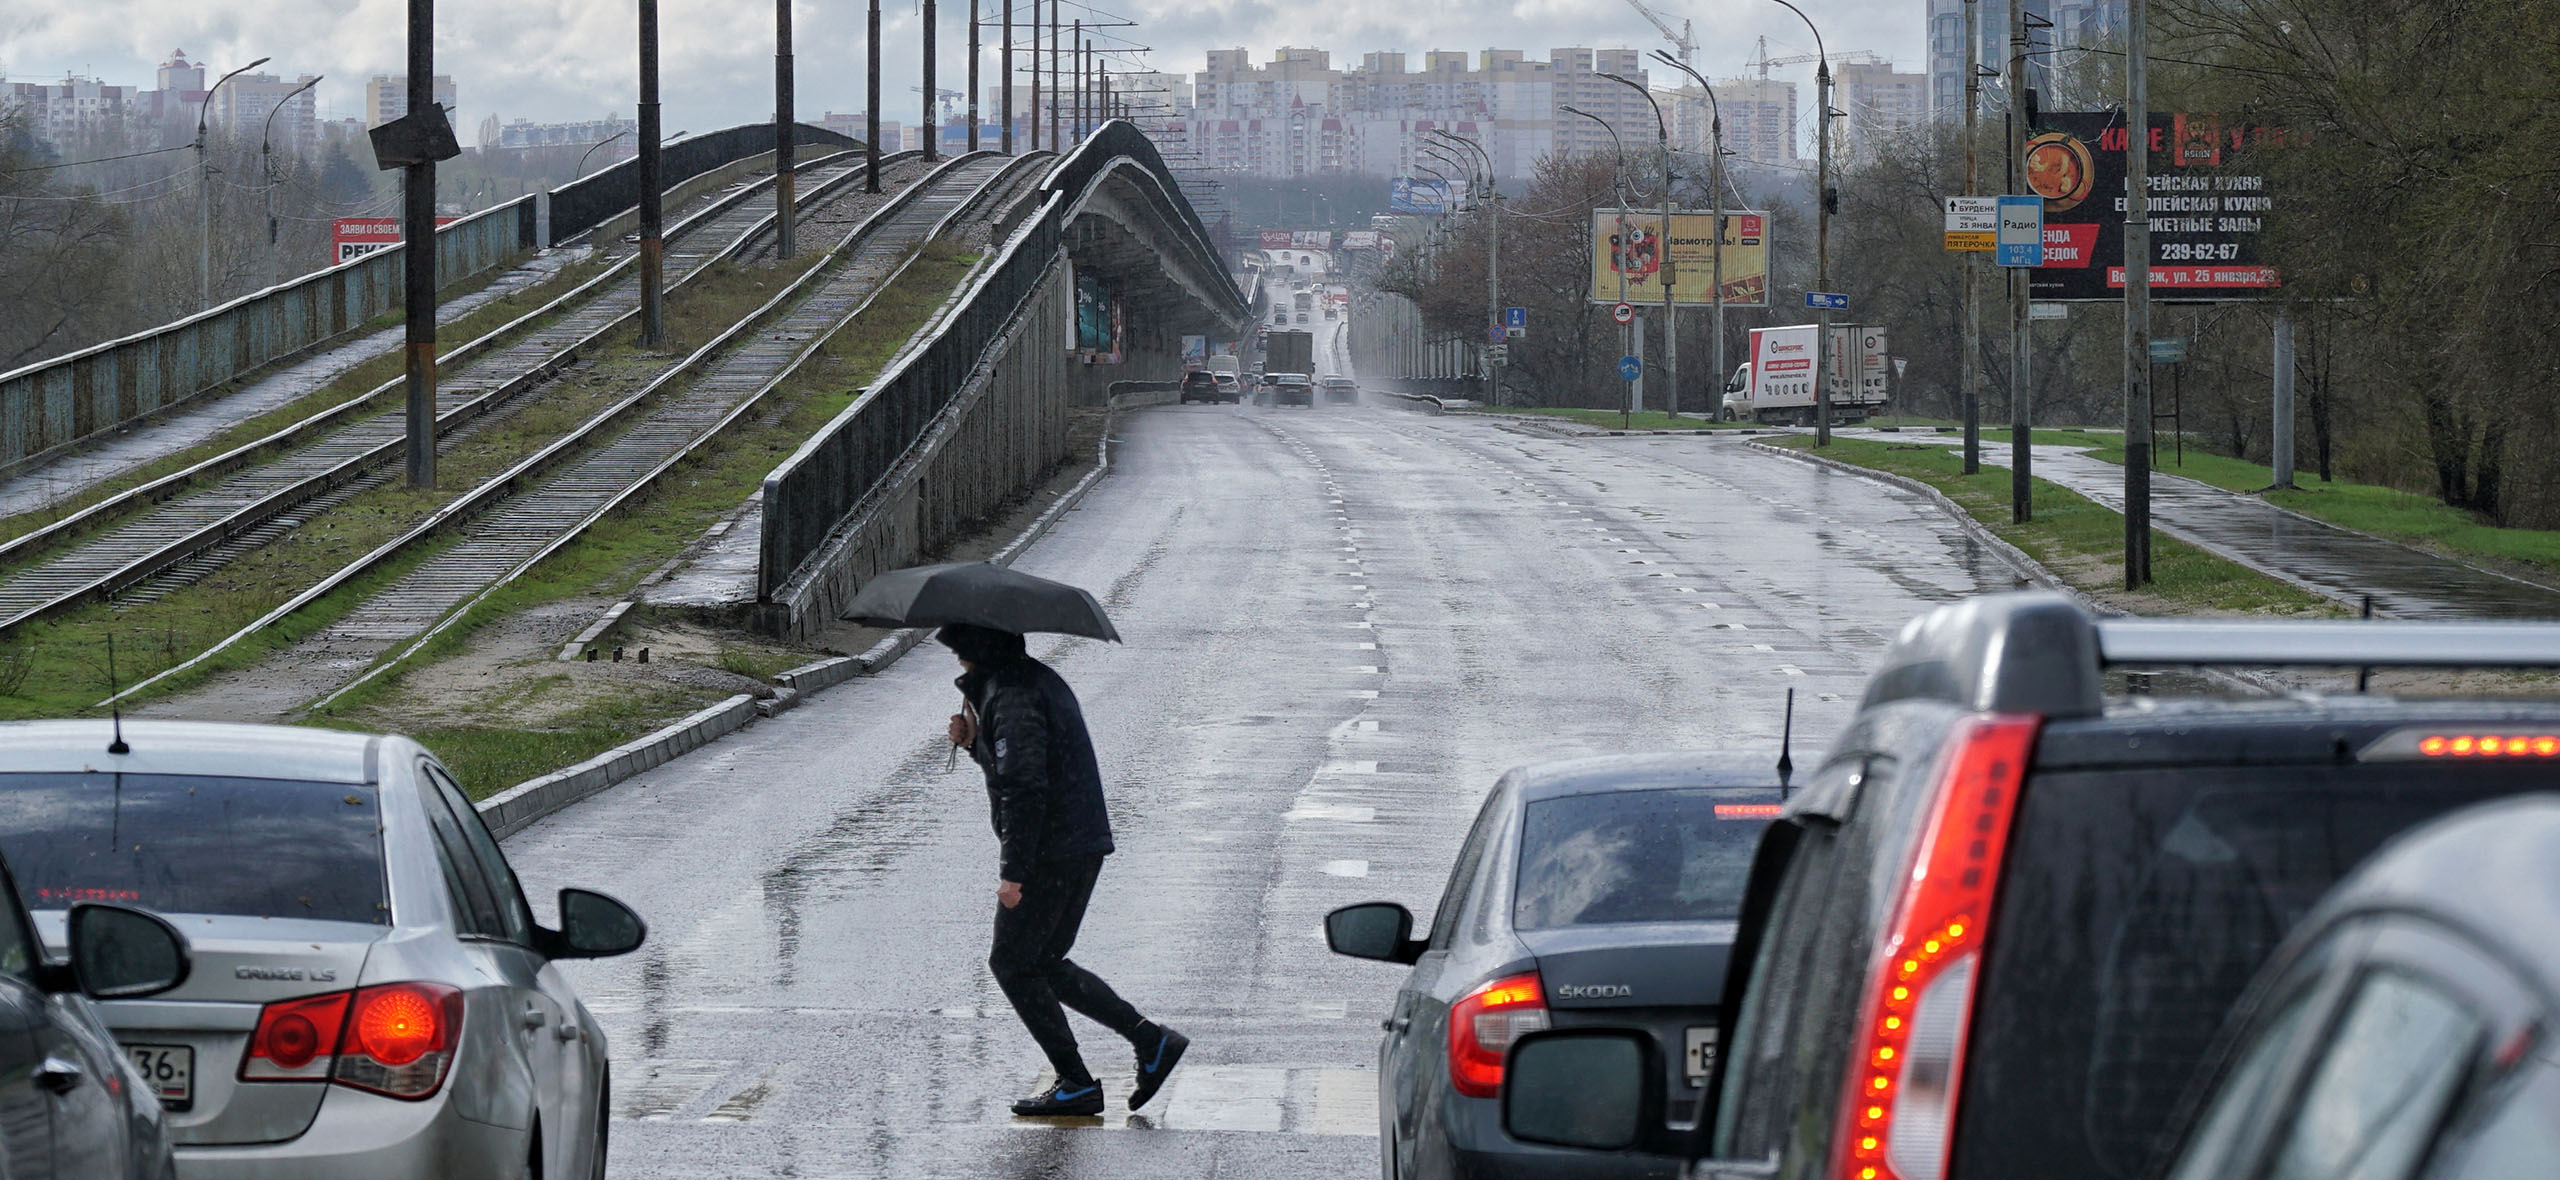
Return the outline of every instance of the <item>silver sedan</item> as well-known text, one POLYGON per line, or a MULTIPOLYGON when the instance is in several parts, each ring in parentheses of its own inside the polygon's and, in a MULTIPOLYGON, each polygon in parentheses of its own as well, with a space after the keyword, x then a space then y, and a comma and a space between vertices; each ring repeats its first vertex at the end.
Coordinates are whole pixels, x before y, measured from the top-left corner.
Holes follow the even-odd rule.
POLYGON ((406 738, 295 728, 129 720, 113 753, 107 721, 0 724, 0 841, 47 941, 60 943, 67 907, 86 900, 143 906, 165 915, 192 943, 195 970, 182 986, 149 999, 101 1002, 107 1024, 165 1105, 181 1177, 603 1176, 609 1062, 602 1031, 553 963, 630 952, 646 937, 640 917, 603 894, 563 889, 558 930, 539 926, 498 846, 451 774, 425 749, 406 738))

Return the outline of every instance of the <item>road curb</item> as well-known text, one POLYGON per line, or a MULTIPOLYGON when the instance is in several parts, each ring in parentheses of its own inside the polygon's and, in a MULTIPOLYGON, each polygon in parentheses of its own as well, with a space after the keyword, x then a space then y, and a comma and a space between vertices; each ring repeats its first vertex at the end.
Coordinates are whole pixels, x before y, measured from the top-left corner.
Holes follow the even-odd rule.
POLYGON ((1905 476, 1755 440, 1747 445, 1756 450, 1882 482, 1928 499, 1974 538, 1989 547, 2008 564, 2042 588, 2070 595, 2085 608, 2102 615, 2119 615, 2125 612, 2099 602, 2066 582, 2048 568, 1996 534, 1948 496, 1924 482, 1905 476))
POLYGON ((573 804, 745 726, 758 715, 753 694, 737 694, 651 734, 563 770, 529 780, 478 803, 477 808, 498 839, 509 836, 573 804))

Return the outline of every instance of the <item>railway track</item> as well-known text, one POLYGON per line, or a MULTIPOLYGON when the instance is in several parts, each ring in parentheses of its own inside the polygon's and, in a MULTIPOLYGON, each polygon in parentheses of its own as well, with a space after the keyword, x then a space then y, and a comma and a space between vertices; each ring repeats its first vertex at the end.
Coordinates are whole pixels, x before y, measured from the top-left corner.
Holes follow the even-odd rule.
POLYGON ((308 685, 270 703, 278 713, 364 678, 351 676, 406 640, 430 634, 460 607, 554 551, 751 409, 903 270, 915 249, 980 208, 982 195, 1030 169, 1022 161, 984 153, 951 161, 864 222, 831 251, 843 259, 821 264, 681 365, 506 473, 502 473, 407 534, 308 589, 272 613, 161 676, 173 675, 272 625, 332 590, 441 535, 458 532, 462 537, 350 609, 345 615, 270 659, 289 669, 309 669, 308 685))
MULTIPOLYGON (((0 561, 31 557, 78 531, 127 512, 131 518, 0 578, 0 637, 30 621, 97 599, 123 596, 145 601, 198 578, 387 479, 406 445, 403 413, 375 405, 399 386, 395 380, 354 402, 115 497, 0 546, 0 561), (311 441, 262 462, 260 454, 306 438, 311 441), (208 478, 217 481, 192 492, 185 485, 208 478)), ((638 313, 639 287, 633 263, 627 258, 542 307, 445 355, 437 392, 438 450, 447 450, 519 407, 518 395, 539 386, 638 313)), ((753 199, 770 181, 743 186, 669 229, 664 270, 671 290, 771 233, 773 214, 753 199)), ((813 200, 801 206, 803 217, 817 213, 861 171, 853 155, 844 152, 808 170, 813 200)))

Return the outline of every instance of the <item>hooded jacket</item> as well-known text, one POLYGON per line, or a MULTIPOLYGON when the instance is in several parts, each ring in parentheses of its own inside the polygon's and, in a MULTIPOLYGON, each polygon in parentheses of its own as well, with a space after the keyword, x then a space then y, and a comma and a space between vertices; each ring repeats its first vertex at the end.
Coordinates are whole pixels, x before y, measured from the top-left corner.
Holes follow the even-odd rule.
POLYGON ((1001 880, 1024 883, 1039 862, 1110 854, 1114 848, 1096 757, 1076 698, 1064 679, 1040 661, 1023 656, 974 666, 955 682, 976 713, 976 736, 969 753, 985 772, 993 825, 1001 847, 1001 880))

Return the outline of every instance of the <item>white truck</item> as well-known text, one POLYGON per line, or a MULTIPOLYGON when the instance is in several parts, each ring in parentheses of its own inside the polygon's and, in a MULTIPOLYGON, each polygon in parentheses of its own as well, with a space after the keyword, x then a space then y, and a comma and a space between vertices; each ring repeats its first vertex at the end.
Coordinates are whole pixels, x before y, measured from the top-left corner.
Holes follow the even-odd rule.
MULTIPOLYGON (((1721 415, 1724 420, 1801 425, 1814 424, 1817 414, 1813 384, 1815 324, 1751 329, 1751 359, 1738 366, 1725 388, 1721 415)), ((1887 334, 1883 327, 1834 324, 1827 361, 1834 424, 1856 422, 1883 411, 1890 394, 1891 364, 1887 334)))

